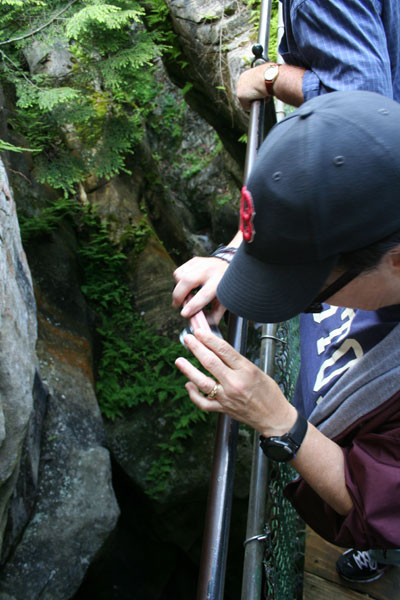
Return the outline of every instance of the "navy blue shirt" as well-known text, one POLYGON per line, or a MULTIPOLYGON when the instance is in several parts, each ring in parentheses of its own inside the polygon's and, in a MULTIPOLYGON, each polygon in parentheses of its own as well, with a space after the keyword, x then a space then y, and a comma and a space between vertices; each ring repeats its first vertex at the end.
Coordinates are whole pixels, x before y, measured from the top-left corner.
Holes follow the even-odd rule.
POLYGON ((376 311, 365 311, 331 306, 324 304, 325 309, 322 313, 311 315, 305 315, 300 324, 301 354, 301 369, 294 396, 294 404, 302 414, 308 417, 315 406, 348 369, 352 367, 364 354, 384 338, 400 322, 400 305, 382 308, 376 311))

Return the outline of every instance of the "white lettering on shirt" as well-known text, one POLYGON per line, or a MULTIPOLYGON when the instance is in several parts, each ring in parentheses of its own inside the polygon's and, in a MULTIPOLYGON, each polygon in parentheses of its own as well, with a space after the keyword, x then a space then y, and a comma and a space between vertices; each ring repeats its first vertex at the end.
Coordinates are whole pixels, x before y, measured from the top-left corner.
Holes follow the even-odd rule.
POLYGON ((318 373, 314 387, 314 391, 318 391, 328 383, 335 377, 341 374, 353 366, 363 355, 363 349, 357 340, 353 339, 346 339, 340 347, 334 352, 332 356, 323 362, 318 373), (351 359, 343 366, 330 372, 326 377, 324 372, 330 367, 336 364, 340 358, 341 358, 351 351, 354 353, 355 358, 351 359))
MULTIPOLYGON (((346 308, 342 312, 341 316, 341 320, 344 321, 343 325, 331 331, 327 337, 322 337, 317 340, 317 351, 320 355, 332 341, 333 339, 338 338, 337 343, 347 336, 350 330, 351 325, 356 313, 353 309, 346 308)), ((332 313, 329 315, 330 317, 332 313)))

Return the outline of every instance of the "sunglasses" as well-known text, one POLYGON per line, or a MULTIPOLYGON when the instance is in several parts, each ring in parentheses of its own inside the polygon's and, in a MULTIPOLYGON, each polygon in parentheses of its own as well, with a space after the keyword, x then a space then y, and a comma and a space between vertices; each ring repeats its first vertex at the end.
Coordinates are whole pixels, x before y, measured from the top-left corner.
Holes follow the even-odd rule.
POLYGON ((322 304, 330 297, 336 293, 361 273, 361 269, 357 270, 347 271, 340 276, 331 284, 316 296, 316 297, 311 303, 303 312, 306 313, 320 313, 324 310, 322 304))

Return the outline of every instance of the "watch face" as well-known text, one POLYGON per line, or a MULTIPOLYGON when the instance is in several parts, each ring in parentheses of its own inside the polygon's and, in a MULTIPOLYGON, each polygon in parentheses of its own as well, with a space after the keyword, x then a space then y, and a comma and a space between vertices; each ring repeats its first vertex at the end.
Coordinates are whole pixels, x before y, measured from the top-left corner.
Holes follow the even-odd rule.
POLYGON ((279 70, 279 66, 277 65, 269 65, 266 69, 264 73, 264 78, 266 82, 273 82, 276 78, 278 76, 279 70))
POLYGON ((270 438, 268 439, 264 439, 262 443, 262 448, 267 457, 273 460, 280 462, 286 462, 294 458, 295 454, 295 449, 291 447, 287 441, 282 440, 278 438, 270 438))

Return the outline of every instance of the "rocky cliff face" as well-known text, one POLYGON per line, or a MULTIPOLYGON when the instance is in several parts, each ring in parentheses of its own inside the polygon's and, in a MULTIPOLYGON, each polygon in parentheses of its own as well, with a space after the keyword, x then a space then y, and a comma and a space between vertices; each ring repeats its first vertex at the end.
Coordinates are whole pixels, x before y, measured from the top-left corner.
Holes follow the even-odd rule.
MULTIPOLYGON (((168 74, 177 85, 183 87, 188 80, 193 85, 186 95, 188 103, 199 114, 217 131, 230 155, 240 164, 244 163, 245 147, 237 141, 247 129, 247 119, 236 97, 236 83, 242 70, 249 67, 253 56, 251 49, 253 44, 257 42, 257 32, 250 24, 250 13, 248 5, 236 0, 209 0, 202 2, 195 0, 167 0, 172 26, 178 37, 183 60, 178 61, 166 60, 166 67, 168 74)), ((268 129, 274 121, 273 111, 268 107, 266 118, 268 129)))
MULTIPOLYGON (((14 201, 4 165, 0 162, 0 216, 1 238, 0 269, 0 374, 1 396, 0 417, 1 421, 0 446, 1 497, 0 514, 0 532, 3 537, 7 521, 7 514, 12 496, 16 485, 25 437, 33 410, 33 387, 37 363, 35 348, 37 336, 36 305, 33 292, 32 281, 25 254, 22 248, 14 201)), ((38 457, 32 457, 32 480, 37 482, 38 470, 38 457)))
MULTIPOLYGON (((4 166, 1 161, 0 227, 2 244, 1 263, 1 318, 0 363, 2 432, 0 454, 1 538, 3 542, 0 598, 7 599, 70 597, 79 585, 89 563, 115 525, 119 511, 111 485, 110 457, 105 445, 105 435, 94 391, 90 344, 84 306, 76 290, 75 301, 71 296, 74 286, 73 254, 68 251, 68 236, 62 236, 36 248, 30 262, 36 276, 34 285, 22 246, 13 196, 4 166)), ((33 183, 31 189, 38 193, 40 188, 33 183)))

